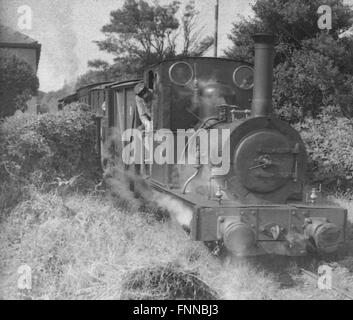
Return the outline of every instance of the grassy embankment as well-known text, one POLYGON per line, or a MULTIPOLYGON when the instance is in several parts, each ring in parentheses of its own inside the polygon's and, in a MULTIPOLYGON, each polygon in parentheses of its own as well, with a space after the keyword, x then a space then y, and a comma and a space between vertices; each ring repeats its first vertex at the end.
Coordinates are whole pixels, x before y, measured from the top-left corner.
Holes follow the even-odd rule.
MULTIPOLYGON (((336 298, 332 293, 317 290, 294 272, 296 266, 292 263, 286 263, 283 269, 284 273, 274 269, 259 266, 245 260, 230 264, 213 257, 202 244, 189 241, 184 231, 169 221, 156 221, 152 212, 140 212, 122 209, 107 197, 74 195, 63 197, 56 194, 43 194, 33 191, 31 199, 18 205, 0 227, 0 253, 1 259, 0 272, 0 297, 4 299, 20 298, 43 299, 77 299, 178 298, 200 299, 215 296, 221 299, 309 299, 336 298), (32 291, 24 292, 17 288, 18 275, 17 270, 23 263, 32 267, 32 291), (287 285, 279 278, 288 276, 292 278, 287 285)), ((347 286, 353 283, 347 270, 339 269, 337 283, 347 286)), ((345 201, 340 202, 350 210, 350 220, 353 221, 353 203, 345 201)))

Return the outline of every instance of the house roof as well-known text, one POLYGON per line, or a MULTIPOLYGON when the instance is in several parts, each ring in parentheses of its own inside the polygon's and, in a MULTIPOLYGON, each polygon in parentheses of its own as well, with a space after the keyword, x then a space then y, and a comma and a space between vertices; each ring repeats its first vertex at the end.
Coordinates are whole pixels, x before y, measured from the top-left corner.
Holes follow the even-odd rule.
POLYGON ((37 64, 38 66, 41 50, 41 44, 37 41, 22 33, 14 30, 7 26, 0 24, 0 48, 26 48, 35 49, 37 52, 37 64))

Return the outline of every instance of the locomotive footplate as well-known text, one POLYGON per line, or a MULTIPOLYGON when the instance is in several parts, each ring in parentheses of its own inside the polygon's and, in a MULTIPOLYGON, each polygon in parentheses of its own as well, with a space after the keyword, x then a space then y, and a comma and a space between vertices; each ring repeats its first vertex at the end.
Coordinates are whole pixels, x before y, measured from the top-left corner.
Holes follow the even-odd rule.
POLYGON ((291 205, 232 206, 195 207, 191 224, 191 236, 194 241, 222 241, 227 249, 237 256, 251 255, 272 254, 296 256, 305 255, 309 252, 323 252, 328 253, 336 251, 345 241, 345 233, 347 217, 347 210, 331 205, 324 206, 314 205, 297 204, 291 205))

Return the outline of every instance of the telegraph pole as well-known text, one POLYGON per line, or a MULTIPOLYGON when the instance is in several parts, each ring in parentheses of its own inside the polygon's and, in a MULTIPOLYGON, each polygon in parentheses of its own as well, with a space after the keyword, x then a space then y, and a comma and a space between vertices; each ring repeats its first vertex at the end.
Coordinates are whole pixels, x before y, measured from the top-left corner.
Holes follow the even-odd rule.
POLYGON ((218 29, 219 11, 219 0, 216 0, 215 13, 215 27, 214 44, 214 57, 217 57, 218 55, 218 29))

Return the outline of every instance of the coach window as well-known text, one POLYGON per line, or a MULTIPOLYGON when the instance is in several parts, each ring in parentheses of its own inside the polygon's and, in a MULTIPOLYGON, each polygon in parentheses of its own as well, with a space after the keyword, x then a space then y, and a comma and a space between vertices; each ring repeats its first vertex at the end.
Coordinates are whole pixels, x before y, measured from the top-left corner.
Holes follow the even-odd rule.
POLYGON ((115 95, 113 95, 111 100, 112 100, 108 105, 108 120, 109 118, 108 125, 110 127, 114 127, 114 107, 116 103, 116 99, 115 95))
POLYGON ((151 69, 148 73, 148 88, 152 90, 154 89, 154 73, 151 69))
POLYGON ((159 77, 157 72, 155 72, 154 75, 154 89, 157 89, 158 85, 159 77))

